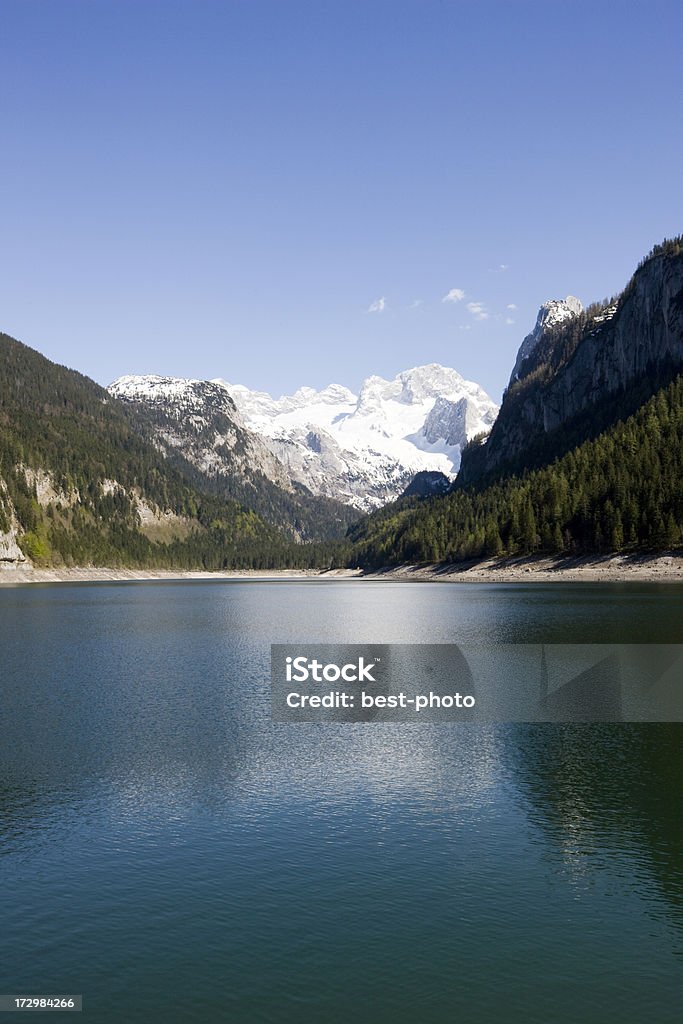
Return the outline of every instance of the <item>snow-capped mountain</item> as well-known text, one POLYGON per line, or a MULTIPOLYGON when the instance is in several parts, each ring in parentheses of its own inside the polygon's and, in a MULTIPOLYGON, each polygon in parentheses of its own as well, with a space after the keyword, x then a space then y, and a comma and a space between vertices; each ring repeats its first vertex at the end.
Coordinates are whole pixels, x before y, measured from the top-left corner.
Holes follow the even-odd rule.
POLYGON ((179 454, 204 474, 253 473, 254 469, 284 488, 301 488, 367 511, 399 496, 416 473, 424 471, 440 472, 453 479, 458 470, 462 448, 471 436, 490 429, 498 408, 480 386, 466 380, 454 370, 433 364, 405 371, 391 381, 375 376, 366 379, 357 395, 341 385, 332 384, 320 391, 306 387, 279 399, 222 380, 200 381, 154 376, 127 376, 117 379, 108 390, 118 398, 144 406, 153 420, 158 446, 179 454))
POLYGON ((540 308, 534 328, 524 339, 518 351, 514 367, 510 379, 510 384, 518 379, 522 364, 533 352, 547 331, 557 325, 578 316, 583 310, 583 306, 580 300, 569 294, 564 300, 550 300, 544 303, 540 308))
POLYGON ((455 370, 432 364, 404 371, 391 381, 373 375, 364 381, 357 395, 342 385, 331 384, 320 391, 304 387, 289 396, 273 399, 269 394, 219 380, 232 397, 247 427, 261 436, 294 480, 304 484, 314 492, 336 498, 363 510, 375 508, 399 496, 417 472, 437 471, 453 479, 459 467, 462 448, 473 435, 491 429, 498 407, 478 385, 465 379, 455 370))

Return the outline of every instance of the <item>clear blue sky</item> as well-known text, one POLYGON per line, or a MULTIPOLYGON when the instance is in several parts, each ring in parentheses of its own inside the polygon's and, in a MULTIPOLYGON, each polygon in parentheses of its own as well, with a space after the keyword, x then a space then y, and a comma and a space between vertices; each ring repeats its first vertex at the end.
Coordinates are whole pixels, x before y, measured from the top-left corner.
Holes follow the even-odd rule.
POLYGON ((389 374, 434 360, 454 367, 498 397, 541 301, 571 293, 588 302, 619 290, 651 244, 683 230, 681 71, 683 16, 679 2, 438 2, 434 0, 239 0, 2 0, 0 7, 0 329, 104 383, 127 371, 228 379, 279 394, 303 383, 319 387, 332 380, 354 387, 369 373, 389 374))

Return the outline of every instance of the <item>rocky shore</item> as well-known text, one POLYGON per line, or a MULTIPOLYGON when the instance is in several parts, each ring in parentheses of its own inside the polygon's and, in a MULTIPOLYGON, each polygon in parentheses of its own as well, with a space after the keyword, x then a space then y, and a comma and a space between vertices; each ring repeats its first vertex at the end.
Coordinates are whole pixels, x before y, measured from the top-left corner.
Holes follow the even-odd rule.
POLYGON ((219 572, 172 570, 147 570, 86 567, 80 568, 35 568, 24 564, 0 569, 0 586, 42 583, 140 582, 151 581, 231 581, 282 582, 290 580, 323 581, 359 580, 381 582, 514 583, 544 582, 683 582, 683 553, 672 552, 655 555, 619 555, 564 558, 513 558, 444 565, 404 565, 367 573, 359 569, 307 570, 234 570, 219 572))

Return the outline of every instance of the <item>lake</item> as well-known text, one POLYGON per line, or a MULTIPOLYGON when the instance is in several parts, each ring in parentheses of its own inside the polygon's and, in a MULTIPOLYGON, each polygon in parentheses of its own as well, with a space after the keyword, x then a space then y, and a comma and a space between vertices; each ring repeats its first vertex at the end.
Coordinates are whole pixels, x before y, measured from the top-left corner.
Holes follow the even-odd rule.
POLYGON ((681 643, 683 586, 634 584, 467 585, 346 582, 180 583, 33 586, 0 589, 0 993, 83 995, 83 1020, 95 1022, 214 1022, 425 1024, 448 1022, 628 1024, 679 1022, 683 1002, 683 727, 677 724, 273 724, 270 715, 270 643, 618 643, 681 643))

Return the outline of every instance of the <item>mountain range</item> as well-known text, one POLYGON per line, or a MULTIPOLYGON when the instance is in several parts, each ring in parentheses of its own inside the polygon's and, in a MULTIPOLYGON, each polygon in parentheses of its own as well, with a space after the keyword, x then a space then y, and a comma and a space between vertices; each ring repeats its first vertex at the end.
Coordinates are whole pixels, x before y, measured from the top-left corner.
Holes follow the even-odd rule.
POLYGON ((116 398, 157 413, 156 440, 167 452, 172 447, 205 474, 249 473, 253 467, 283 488, 304 487, 312 494, 331 498, 364 512, 381 506, 401 495, 417 472, 433 471, 453 480, 459 468, 462 450, 471 438, 492 428, 498 408, 481 387, 462 378, 455 370, 432 364, 407 370, 390 381, 377 376, 366 378, 357 394, 335 383, 319 391, 306 387, 279 399, 222 380, 198 381, 149 376, 124 376, 111 383, 109 390, 116 398))
POLYGON ((495 554, 631 550, 681 544, 683 514, 683 236, 654 247, 618 297, 584 308, 574 296, 543 303, 534 327, 520 345, 500 410, 480 387, 439 364, 414 367, 389 380, 368 376, 356 393, 335 383, 319 391, 306 387, 278 399, 226 381, 181 380, 160 376, 122 376, 107 390, 77 372, 55 364, 16 340, 0 334, 0 565, 34 564, 163 566, 216 568, 386 564, 404 560, 449 560, 495 554))

